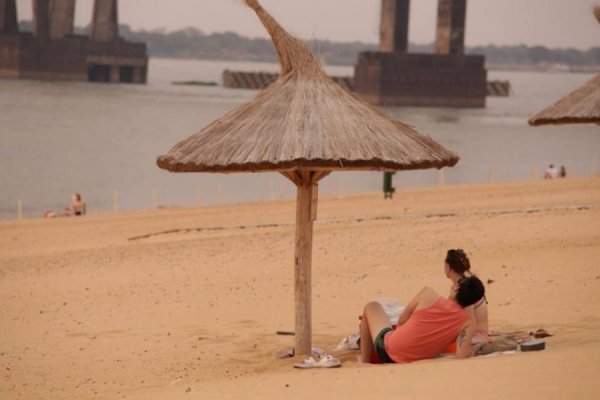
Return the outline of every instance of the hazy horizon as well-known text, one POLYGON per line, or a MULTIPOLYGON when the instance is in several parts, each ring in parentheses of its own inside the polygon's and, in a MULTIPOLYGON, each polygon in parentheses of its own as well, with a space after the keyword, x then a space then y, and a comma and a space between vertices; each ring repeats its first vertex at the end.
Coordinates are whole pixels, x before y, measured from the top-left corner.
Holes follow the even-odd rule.
MULTIPOLYGON (((592 0, 487 0, 468 1, 466 39, 466 46, 490 45, 541 45, 554 48, 572 47, 583 50, 600 46, 600 26, 591 13, 594 4, 600 3, 592 0)), ((144 0, 144 9, 139 2, 120 0, 119 5, 119 22, 137 30, 141 29, 148 30, 165 29, 170 31, 190 27, 194 27, 206 33, 232 31, 244 36, 266 38, 266 33, 253 14, 238 0, 144 0)), ((377 43, 381 0, 305 0, 301 1, 281 0, 262 0, 263 6, 291 32, 301 37, 335 41, 377 43)), ((413 0, 411 4, 409 40, 414 43, 430 43, 434 41, 437 0, 413 0)), ((76 25, 87 26, 91 20, 93 0, 77 0, 76 25)), ((17 0, 19 20, 31 19, 31 0, 17 0)))

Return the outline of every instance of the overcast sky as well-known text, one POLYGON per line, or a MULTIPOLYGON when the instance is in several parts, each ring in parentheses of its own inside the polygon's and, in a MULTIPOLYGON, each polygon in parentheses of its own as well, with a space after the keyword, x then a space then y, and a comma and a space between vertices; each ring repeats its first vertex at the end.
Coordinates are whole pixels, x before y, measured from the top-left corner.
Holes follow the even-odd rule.
MULTIPOLYGON (((466 46, 494 44, 499 45, 542 45, 550 47, 572 47, 584 49, 600 45, 600 26, 591 13, 593 4, 600 4, 599 0, 468 0, 466 46)), ((136 29, 159 29, 175 30, 185 27, 195 27, 206 33, 232 31, 249 37, 266 37, 266 33, 253 14, 243 6, 241 0, 119 0, 119 21, 136 29)), ((301 37, 345 41, 377 42, 381 0, 262 0, 262 5, 291 32, 301 37)), ((416 43, 426 43, 434 41, 437 0, 411 0, 410 41, 416 43)), ((76 23, 82 27, 90 23, 93 0, 77 0, 76 23)), ((17 0, 19 19, 31 19, 31 0, 17 0)))

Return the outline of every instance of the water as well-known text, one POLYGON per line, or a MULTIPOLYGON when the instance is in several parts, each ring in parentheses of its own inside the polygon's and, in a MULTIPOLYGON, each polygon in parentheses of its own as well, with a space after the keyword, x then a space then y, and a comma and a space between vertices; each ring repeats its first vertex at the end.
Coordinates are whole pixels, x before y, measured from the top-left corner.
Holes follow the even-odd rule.
MULTIPOLYGON (((114 204, 114 192, 118 192, 119 210, 152 208, 155 200, 159 206, 173 206, 243 202, 294 197, 294 186, 278 174, 171 174, 155 166, 156 156, 169 150, 173 145, 238 105, 254 96, 255 92, 214 87, 173 86, 170 81, 187 80, 219 81, 222 69, 277 71, 277 65, 255 63, 151 59, 149 84, 144 86, 0 80, 0 219, 16 218, 18 200, 22 200, 24 216, 38 217, 47 209, 61 209, 67 205, 71 193, 80 192, 92 213, 112 211, 114 204)), ((600 152, 600 128, 594 125, 531 128, 526 123, 528 117, 582 84, 592 76, 583 74, 512 72, 490 72, 490 79, 508 79, 513 84, 514 96, 507 98, 488 98, 487 109, 391 108, 388 112, 460 154, 461 160, 456 167, 444 170, 446 184, 471 183, 531 179, 535 169, 540 176, 549 163, 565 165, 570 176, 590 175, 600 152)), ((333 173, 320 184, 321 195, 341 195, 355 192, 381 190, 381 173, 373 172, 333 173)), ((394 177, 397 188, 436 185, 438 180, 437 170, 400 172, 394 177)), ((335 75, 352 75, 352 67, 332 67, 327 70, 335 75)))

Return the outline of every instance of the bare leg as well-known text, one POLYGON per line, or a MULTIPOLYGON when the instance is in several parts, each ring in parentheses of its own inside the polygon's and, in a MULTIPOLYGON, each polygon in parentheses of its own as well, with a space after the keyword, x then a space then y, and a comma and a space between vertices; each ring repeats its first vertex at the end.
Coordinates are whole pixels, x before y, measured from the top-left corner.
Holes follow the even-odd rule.
POLYGON ((361 362, 366 363, 370 363, 370 355, 372 351, 373 347, 373 339, 370 333, 368 321, 365 315, 364 311, 362 317, 360 324, 360 344, 361 358, 361 362))
POLYGON ((373 349, 374 340, 381 330, 387 327, 391 327, 389 320, 381 304, 377 302, 370 302, 365 307, 362 317, 360 326, 361 344, 360 343, 361 351, 361 361, 364 363, 370 363, 370 356, 373 349))

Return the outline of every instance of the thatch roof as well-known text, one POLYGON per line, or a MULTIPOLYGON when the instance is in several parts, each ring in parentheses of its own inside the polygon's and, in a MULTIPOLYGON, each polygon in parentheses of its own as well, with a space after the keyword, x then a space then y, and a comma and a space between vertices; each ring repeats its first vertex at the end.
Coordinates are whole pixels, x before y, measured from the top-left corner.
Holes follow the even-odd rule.
POLYGON ((600 75, 597 75, 584 85, 552 105, 531 117, 529 121, 529 125, 560 124, 583 123, 600 123, 600 75))
POLYGON ((281 74, 277 81, 257 94, 255 98, 233 110, 175 146, 165 155, 158 157, 158 167, 176 172, 242 172, 265 171, 363 169, 396 170, 452 166, 460 159, 457 155, 445 149, 429 137, 419 133, 409 126, 391 119, 387 115, 360 98, 342 89, 325 74, 307 46, 300 40, 287 33, 261 6, 257 0, 244 0, 254 10, 269 33, 275 45, 281 65, 281 74))
MULTIPOLYGON (((597 75, 582 86, 545 109, 537 113, 528 120, 529 124, 534 126, 550 124, 569 124, 592 123, 600 123, 600 75, 597 75)), ((594 6, 593 13, 596 18, 600 23, 600 6, 594 6)))

